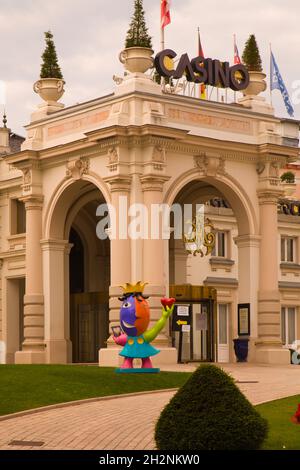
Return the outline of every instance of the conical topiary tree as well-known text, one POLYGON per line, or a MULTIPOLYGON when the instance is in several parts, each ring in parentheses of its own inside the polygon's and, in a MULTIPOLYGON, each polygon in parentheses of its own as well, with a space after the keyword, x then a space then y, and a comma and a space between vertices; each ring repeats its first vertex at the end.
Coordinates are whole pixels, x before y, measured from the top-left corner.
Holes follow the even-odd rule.
POLYGON ((58 59, 55 46, 53 39, 53 35, 50 31, 44 32, 45 36, 46 47, 42 56, 42 61, 41 69, 40 78, 50 78, 63 79, 63 76, 60 67, 58 63, 58 59))
POLYGON ((134 12, 127 35, 125 44, 125 48, 136 47, 141 47, 152 48, 152 43, 151 38, 148 33, 148 29, 146 26, 145 17, 145 13, 143 7, 143 0, 135 0, 134 12))
POLYGON ((155 434, 156 445, 159 450, 251 450, 259 449, 267 434, 267 422, 259 414, 237 387, 232 378, 219 368, 212 365, 201 365, 186 383, 176 394, 162 412, 156 425, 155 434))
POLYGON ((245 45, 245 46, 242 57, 242 61, 249 71, 255 71, 262 72, 262 63, 258 47, 255 36, 254 34, 250 35, 245 45))

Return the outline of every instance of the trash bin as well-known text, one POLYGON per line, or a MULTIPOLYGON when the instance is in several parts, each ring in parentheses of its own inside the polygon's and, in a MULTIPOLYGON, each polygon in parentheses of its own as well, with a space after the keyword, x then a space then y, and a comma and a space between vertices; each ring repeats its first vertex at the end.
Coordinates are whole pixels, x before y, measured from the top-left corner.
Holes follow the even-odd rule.
POLYGON ((237 338, 233 340, 234 344, 234 349, 237 360, 237 362, 247 362, 248 352, 248 347, 249 339, 247 338, 237 338))

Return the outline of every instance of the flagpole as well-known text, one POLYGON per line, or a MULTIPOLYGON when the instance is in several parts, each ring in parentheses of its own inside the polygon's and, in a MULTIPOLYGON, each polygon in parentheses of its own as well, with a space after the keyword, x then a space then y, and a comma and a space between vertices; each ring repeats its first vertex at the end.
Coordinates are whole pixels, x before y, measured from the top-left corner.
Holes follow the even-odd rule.
POLYGON ((271 87, 272 81, 272 49, 271 42, 269 43, 270 53, 270 84, 269 82, 270 90, 270 102, 272 107, 273 107, 272 92, 272 85, 271 87))
MULTIPOLYGON (((197 55, 200 54, 199 45, 200 32, 200 28, 199 27, 197 28, 198 34, 198 51, 197 55)), ((199 87, 199 99, 203 98, 202 97, 202 85, 200 82, 199 87)))
POLYGON ((161 23, 161 50, 164 50, 165 48, 165 41, 164 28, 161 23))
MULTIPOLYGON (((233 36, 234 42, 234 58, 235 56, 235 49, 236 39, 236 35, 234 32, 233 36)), ((236 103, 236 91, 234 91, 234 103, 236 103)))
MULTIPOLYGON (((162 20, 162 16, 160 14, 160 21, 161 39, 161 50, 163 51, 165 48, 165 39, 164 28, 162 20)), ((165 78, 163 77, 161 77, 161 85, 164 90, 165 87, 165 78)), ((160 1, 160 7, 162 4, 161 0, 160 1)))

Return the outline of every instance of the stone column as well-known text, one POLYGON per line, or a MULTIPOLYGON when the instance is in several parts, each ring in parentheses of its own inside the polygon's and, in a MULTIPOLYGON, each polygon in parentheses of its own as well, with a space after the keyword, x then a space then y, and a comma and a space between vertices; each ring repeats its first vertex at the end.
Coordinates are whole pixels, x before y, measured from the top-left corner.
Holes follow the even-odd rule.
MULTIPOLYGON (((165 176, 157 175, 146 175, 141 177, 144 204, 148 211, 148 225, 149 229, 148 238, 143 241, 143 281, 149 283, 145 289, 145 293, 150 296, 149 302, 151 311, 151 321, 150 326, 158 320, 162 314, 161 297, 167 295, 167 284, 168 276, 165 270, 165 241, 162 235, 162 217, 160 217, 159 238, 156 239, 151 236, 151 228, 154 222, 151 217, 151 207, 155 204, 162 204, 163 200, 163 185, 169 178, 165 176)), ((165 328, 158 336, 153 344, 161 350, 161 353, 153 358, 154 363, 158 364, 173 363, 177 363, 177 353, 175 348, 170 347, 169 323, 165 328)))
POLYGON ((72 347, 70 337, 69 278, 69 256, 72 245, 66 240, 42 240, 41 244, 43 254, 44 276, 45 312, 45 331, 46 363, 67 363, 72 362, 72 347))
MULTIPOLYGON (((234 240, 238 248, 238 278, 239 282, 238 293, 238 303, 250 303, 250 330, 248 362, 255 362, 255 343, 257 339, 257 295, 259 287, 259 260, 260 236, 254 235, 243 235, 235 238, 234 240)), ((238 333, 237 328, 233 335, 236 337, 238 333)), ((233 323, 237 325, 237 318, 235 318, 233 323)), ((234 315, 237 315, 237 307, 234 311, 234 315)))
POLYGON ((43 285, 42 258, 40 242, 42 237, 42 218, 43 196, 32 196, 22 198, 25 204, 26 214, 26 286, 24 300, 24 340, 21 351, 16 352, 15 358, 15 362, 19 364, 40 363, 45 363, 44 324, 44 308, 43 285))
POLYGON ((128 176, 122 176, 118 175, 105 180, 110 184, 111 198, 111 206, 115 209, 116 219, 115 235, 113 229, 108 232, 111 238, 110 245, 111 276, 109 294, 109 314, 110 336, 107 341, 107 348, 100 349, 99 354, 99 366, 118 366, 122 361, 119 355, 120 348, 116 346, 111 337, 111 326, 120 325, 120 302, 118 299, 122 292, 120 286, 126 283, 136 281, 131 279, 131 241, 128 236, 128 209, 130 201, 131 178, 128 176))
POLYGON ((289 364, 290 360, 290 354, 288 350, 282 348, 280 322, 280 299, 278 285, 279 257, 278 256, 278 239, 277 208, 278 198, 281 194, 280 190, 270 188, 267 190, 258 190, 258 194, 260 211, 260 233, 261 237, 260 250, 259 290, 258 295, 258 336, 256 356, 257 362, 289 364))

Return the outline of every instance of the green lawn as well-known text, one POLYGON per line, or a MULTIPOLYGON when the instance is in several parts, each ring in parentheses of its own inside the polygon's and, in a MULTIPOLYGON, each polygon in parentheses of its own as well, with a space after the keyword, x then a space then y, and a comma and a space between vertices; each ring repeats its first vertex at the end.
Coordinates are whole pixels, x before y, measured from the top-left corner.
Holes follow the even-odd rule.
MULTIPOLYGON (((151 390, 181 387, 192 374, 181 372, 163 372, 151 375, 117 375, 112 368, 100 368, 96 366, 41 365, 0 365, 0 415, 7 414, 57 403, 88 398, 151 390)), ((300 425, 296 425, 291 422, 291 417, 295 412, 300 401, 300 395, 256 406, 257 410, 269 421, 269 434, 263 449, 275 449, 300 450, 300 425)))
POLYGON ((191 374, 187 373, 163 372, 156 374, 121 375, 115 373, 113 368, 100 368, 96 366, 41 365, 0 365, 0 415, 7 414, 52 404, 95 397, 168 388, 176 388, 182 386, 191 374))
POLYGON ((297 410, 298 403, 300 403, 300 395, 270 402, 265 404, 259 405, 256 407, 260 414, 268 420, 269 424, 269 434, 267 439, 264 444, 263 448, 270 450, 280 450, 284 449, 289 450, 300 450, 300 425, 297 425, 291 422, 291 418, 297 410))

